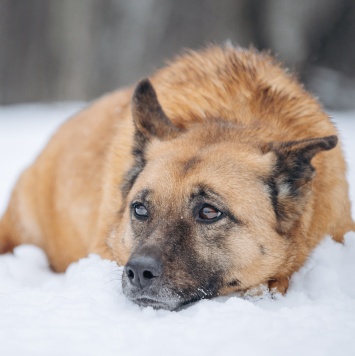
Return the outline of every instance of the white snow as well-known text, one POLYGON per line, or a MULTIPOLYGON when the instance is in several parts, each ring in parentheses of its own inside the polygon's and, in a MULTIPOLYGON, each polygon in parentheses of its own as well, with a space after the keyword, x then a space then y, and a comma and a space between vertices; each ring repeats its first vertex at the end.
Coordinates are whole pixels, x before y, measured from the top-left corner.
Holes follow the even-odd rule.
MULTIPOLYGON (((46 257, 42 251, 36 247, 27 245, 17 247, 13 253, 0 256, 0 355, 155 355, 264 355, 310 355, 314 356, 335 355, 348 356, 355 355, 355 233, 348 233, 344 245, 338 244, 327 238, 318 247, 302 270, 293 276, 289 291, 285 297, 279 296, 273 300, 267 293, 262 299, 241 299, 234 295, 227 297, 201 301, 179 312, 172 312, 138 307, 123 297, 120 281, 121 268, 114 263, 93 255, 72 264, 65 274, 56 274, 50 271, 46 257)), ((4 210, 12 187, 20 171, 32 161, 55 128, 69 115, 82 106, 78 103, 55 105, 25 105, 0 108, 0 213, 4 210)), ((340 130, 345 151, 349 164, 349 178, 352 200, 355 204, 355 112, 333 114, 340 130)))

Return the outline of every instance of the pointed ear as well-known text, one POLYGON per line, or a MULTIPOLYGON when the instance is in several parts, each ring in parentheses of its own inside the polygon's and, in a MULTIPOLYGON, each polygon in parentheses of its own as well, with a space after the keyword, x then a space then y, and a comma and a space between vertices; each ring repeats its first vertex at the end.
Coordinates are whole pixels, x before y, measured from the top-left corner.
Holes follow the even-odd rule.
POLYGON ((273 143, 265 145, 261 150, 265 153, 272 151, 276 156, 276 162, 272 175, 268 180, 273 205, 278 222, 278 229, 280 233, 285 233, 289 231, 304 211, 311 188, 311 184, 309 184, 316 175, 315 169, 311 163, 312 158, 320 152, 330 150, 336 146, 338 140, 336 135, 321 138, 307 139, 299 141, 293 141, 282 143, 273 143))
POLYGON ((283 143, 275 142, 267 144, 262 148, 263 154, 273 150, 277 157, 277 161, 275 169, 275 173, 279 175, 285 175, 289 177, 290 181, 300 183, 299 180, 306 182, 315 177, 315 170, 311 163, 312 158, 319 152, 333 149, 337 144, 338 140, 337 136, 333 135, 331 136, 297 141, 281 142, 283 143))
POLYGON ((145 152, 147 144, 153 136, 161 140, 167 140, 176 137, 182 130, 173 125, 171 121, 168 119, 160 105, 156 93, 151 83, 148 79, 144 79, 138 83, 134 93, 131 102, 132 115, 135 128, 132 151, 134 162, 132 166, 126 173, 121 185, 122 196, 124 200, 133 186, 136 180, 146 164, 145 152))
POLYGON ((292 141, 284 143, 275 144, 273 148, 282 155, 291 157, 292 156, 300 158, 306 163, 306 162, 310 163, 311 159, 318 153, 325 150, 329 150, 333 148, 337 145, 338 140, 337 136, 334 135, 330 136, 325 137, 308 139, 297 141, 292 141))
POLYGON ((169 139, 177 136, 181 131, 180 129, 173 125, 171 121, 168 119, 160 105, 155 91, 151 83, 148 79, 143 79, 138 84, 134 92, 131 103, 133 120, 137 130, 147 139, 154 137, 163 140, 169 139))

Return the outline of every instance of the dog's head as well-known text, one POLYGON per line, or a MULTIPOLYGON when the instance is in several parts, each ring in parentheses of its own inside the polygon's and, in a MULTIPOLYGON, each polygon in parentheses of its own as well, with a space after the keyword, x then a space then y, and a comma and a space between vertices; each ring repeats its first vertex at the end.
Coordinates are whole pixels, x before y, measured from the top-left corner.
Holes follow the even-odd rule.
POLYGON ((128 173, 122 187, 124 205, 121 212, 120 231, 121 244, 130 250, 131 254, 123 273, 123 289, 126 296, 140 305, 172 310, 194 301, 249 288, 274 278, 287 265, 293 230, 306 210, 311 190, 311 182, 315 173, 310 161, 316 153, 333 148, 336 144, 336 136, 283 143, 271 143, 259 142, 255 135, 258 128, 243 127, 217 118, 182 129, 175 127, 162 110, 152 85, 148 80, 144 80, 137 87, 132 100, 132 111, 136 132, 133 152, 137 161, 128 173))

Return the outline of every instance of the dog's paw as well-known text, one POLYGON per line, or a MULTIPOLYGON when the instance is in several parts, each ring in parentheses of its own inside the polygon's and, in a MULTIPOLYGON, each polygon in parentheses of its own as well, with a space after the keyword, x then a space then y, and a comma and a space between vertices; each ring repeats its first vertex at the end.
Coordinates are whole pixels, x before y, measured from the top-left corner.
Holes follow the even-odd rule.
POLYGON ((268 283, 268 288, 271 294, 273 295, 278 294, 282 294, 282 295, 286 294, 287 291, 289 286, 289 278, 287 277, 282 277, 284 278, 274 279, 270 280, 268 283))
POLYGON ((242 292, 241 295, 243 298, 254 301, 262 299, 267 296, 269 295, 269 289, 267 284, 261 284, 250 288, 245 291, 242 292))

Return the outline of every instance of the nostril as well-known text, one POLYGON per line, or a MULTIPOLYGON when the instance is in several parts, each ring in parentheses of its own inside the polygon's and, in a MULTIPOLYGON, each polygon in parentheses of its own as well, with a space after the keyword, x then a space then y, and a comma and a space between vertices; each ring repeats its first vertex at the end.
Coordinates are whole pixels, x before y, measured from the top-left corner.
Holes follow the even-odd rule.
POLYGON ((145 270, 143 273, 143 277, 146 279, 150 279, 154 278, 154 276, 151 271, 145 270))
POLYGON ((126 271, 128 278, 133 279, 134 279, 134 273, 132 269, 127 269, 127 273, 126 271))
POLYGON ((149 287, 153 283, 160 280, 158 279, 162 274, 162 265, 161 261, 152 257, 148 256, 139 256, 139 255, 130 259, 127 263, 124 270, 127 282, 132 286, 136 288, 143 289, 149 287))

